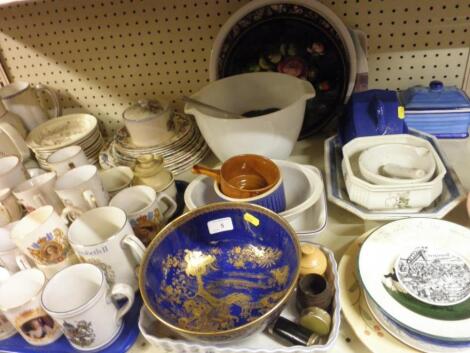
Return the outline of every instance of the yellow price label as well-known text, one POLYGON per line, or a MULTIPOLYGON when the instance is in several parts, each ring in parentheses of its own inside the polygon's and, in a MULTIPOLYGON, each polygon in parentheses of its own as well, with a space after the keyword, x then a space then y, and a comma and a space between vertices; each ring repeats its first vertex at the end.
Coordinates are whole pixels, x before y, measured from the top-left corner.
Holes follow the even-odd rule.
POLYGON ((400 119, 404 119, 405 117, 405 110, 403 106, 398 106, 398 116, 400 119))
POLYGON ((244 216, 244 220, 248 222, 257 227, 260 223, 259 219, 254 216, 253 215, 249 213, 245 213, 244 216))

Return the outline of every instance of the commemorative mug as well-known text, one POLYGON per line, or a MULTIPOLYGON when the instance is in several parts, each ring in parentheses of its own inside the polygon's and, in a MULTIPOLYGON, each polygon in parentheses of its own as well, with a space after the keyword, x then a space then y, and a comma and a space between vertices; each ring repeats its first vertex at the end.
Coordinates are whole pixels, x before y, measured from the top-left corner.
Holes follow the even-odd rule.
POLYGON ((21 218, 22 214, 22 211, 15 198, 11 193, 10 188, 0 189, 0 226, 4 226, 21 218))
POLYGON ((65 223, 62 219, 54 210, 52 206, 49 205, 41 207, 24 217, 18 222, 14 226, 11 232, 11 239, 23 253, 33 261, 39 269, 43 271, 46 275, 49 278, 60 270, 77 262, 77 259, 67 240, 67 235, 68 229, 65 223))
MULTIPOLYGON (((0 340, 3 340, 8 338, 12 336, 17 332, 16 330, 8 320, 5 316, 4 314, 0 313, 0 340)), ((0 267, 0 285, 4 283, 10 276, 10 273, 6 268, 0 267)))
POLYGON ((117 207, 125 211, 136 236, 147 246, 158 232, 166 223, 168 219, 176 210, 177 206, 174 200, 166 194, 162 193, 158 195, 152 187, 143 185, 138 185, 122 190, 110 200, 110 206, 117 207))
POLYGON ((14 222, 0 228, 0 265, 2 266, 11 273, 14 273, 24 269, 31 268, 31 265, 24 255, 23 255, 14 242, 13 242, 10 237, 11 230, 17 222, 14 222))
POLYGON ((99 176, 97 168, 93 165, 83 165, 68 171, 57 179, 55 186, 55 190, 65 207, 62 215, 72 220, 77 218, 81 213, 94 208, 108 205, 109 199, 109 194, 104 188, 103 184, 99 176))
POLYGON ((50 168, 57 173, 58 177, 64 174, 68 171, 75 168, 80 166, 89 164, 88 160, 85 154, 80 146, 74 146, 76 145, 62 148, 49 155, 46 161, 50 168))
POLYGON ((142 260, 145 247, 140 240, 136 237, 124 211, 116 207, 107 206, 93 209, 86 212, 79 216, 71 225, 68 234, 68 238, 71 245, 81 261, 93 264, 99 267, 105 274, 107 280, 110 285, 117 283, 124 283, 130 285, 134 290, 138 290, 138 285, 136 273, 136 268, 142 260))
POLYGON ((0 88, 0 97, 6 109, 18 115, 21 119, 25 127, 30 131, 42 123, 48 120, 49 117, 45 110, 41 107, 37 94, 39 92, 44 92, 49 96, 54 106, 54 117, 61 116, 61 108, 57 94, 50 88, 42 84, 30 85, 28 82, 18 81, 0 88))
POLYGON ((123 316, 129 311, 134 301, 134 291, 128 284, 116 283, 109 287, 103 272, 97 267, 91 264, 84 263, 71 266, 59 272, 50 279, 43 290, 41 298, 41 304, 43 308, 62 328, 64 334, 74 348, 85 351, 102 349, 112 343, 119 335, 123 326, 123 316), (119 309, 116 304, 117 298, 127 298, 126 303, 119 309))
POLYGON ((64 207, 62 202, 55 192, 54 187, 57 177, 55 172, 49 172, 34 177, 23 182, 13 189, 13 194, 21 205, 25 208, 28 213, 30 213, 38 208, 42 206, 51 205, 57 213, 61 213, 64 207))
POLYGON ((0 309, 13 326, 29 344, 37 346, 43 346, 51 343, 57 340, 62 334, 60 327, 42 308, 40 304, 40 298, 42 290, 46 282, 46 278, 43 272, 38 269, 29 269, 12 274, 0 287, 0 309))
POLYGON ((13 188, 27 179, 27 173, 20 160, 17 156, 8 156, 0 158, 0 189, 8 188, 12 189, 13 188))

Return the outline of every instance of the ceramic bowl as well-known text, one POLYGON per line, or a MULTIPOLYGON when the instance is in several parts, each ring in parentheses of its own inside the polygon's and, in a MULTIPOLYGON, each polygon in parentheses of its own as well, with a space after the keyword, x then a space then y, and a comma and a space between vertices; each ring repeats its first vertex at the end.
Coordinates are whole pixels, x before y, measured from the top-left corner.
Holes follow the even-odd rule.
POLYGON ((299 273, 300 245, 293 229, 281 217, 266 209, 255 205, 236 203, 216 203, 189 212, 169 223, 149 245, 140 268, 139 284, 144 303, 154 317, 170 329, 188 339, 206 342, 221 343, 241 339, 263 329, 277 317, 294 290, 299 273))
POLYGON ((379 185, 389 185, 417 183, 425 182, 431 179, 436 169, 436 163, 433 155, 430 150, 425 147, 394 143, 390 143, 372 147, 365 150, 359 155, 358 165, 361 173, 364 178, 370 182, 379 185), (390 177, 385 175, 384 172, 400 175, 407 177, 390 177))
POLYGON ((347 144, 343 146, 343 152, 342 171, 349 197, 354 202, 370 210, 385 210, 398 209, 402 212, 414 213, 425 207, 429 206, 441 193, 443 189, 443 180, 447 171, 440 157, 429 141, 416 136, 405 134, 389 135, 356 138, 347 144), (419 147, 424 147, 430 150, 436 163, 436 170, 435 175, 430 181, 421 183, 412 183, 393 185, 375 185, 368 182, 364 179, 359 169, 358 160, 362 151, 380 145, 390 143, 399 143, 411 145, 419 147))
POLYGON ((200 101, 234 113, 241 114, 251 111, 272 108, 281 109, 272 113, 250 118, 228 119, 215 116, 212 111, 186 104, 184 112, 194 115, 198 126, 207 143, 219 160, 224 161, 233 156, 243 154, 256 153, 270 158, 285 159, 289 156, 299 135, 302 125, 307 99, 314 97, 315 93, 312 85, 308 82, 286 74, 262 72, 231 76, 211 83, 190 97, 200 101))
MULTIPOLYGON (((320 171, 312 166, 304 166, 291 161, 274 160, 281 170, 284 186, 286 201, 286 210, 278 214, 286 219, 297 232, 304 233, 311 233, 316 232, 322 229, 326 222, 326 203, 324 199, 324 189, 323 182, 320 171)), ((185 192, 184 196, 186 207, 190 210, 213 203, 223 201, 223 200, 215 191, 211 177, 201 176, 193 180, 189 185, 185 192)))

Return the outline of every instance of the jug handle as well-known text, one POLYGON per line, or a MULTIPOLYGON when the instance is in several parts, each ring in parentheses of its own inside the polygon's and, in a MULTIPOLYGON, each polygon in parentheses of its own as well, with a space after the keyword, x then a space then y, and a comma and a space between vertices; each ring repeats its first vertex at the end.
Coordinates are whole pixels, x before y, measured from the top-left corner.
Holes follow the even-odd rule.
POLYGON ((385 112, 385 107, 383 103, 380 99, 376 98, 375 98, 372 104, 373 104, 373 110, 375 114, 376 120, 376 128, 378 133, 383 135, 386 131, 387 125, 386 127, 385 112))
POLYGON ((221 179, 220 170, 213 169, 200 165, 194 165, 191 171, 195 174, 205 175, 210 177, 216 181, 216 182, 220 183, 221 179))
POLYGON ((29 158, 30 157, 30 153, 29 149, 24 140, 14 127, 10 124, 5 122, 1 122, 3 123, 0 123, 0 129, 8 136, 10 140, 14 145, 18 152, 19 156, 21 160, 25 160, 29 158))
POLYGON ((53 104, 54 108, 54 114, 53 118, 55 118, 61 115, 62 111, 60 103, 58 96, 55 91, 43 84, 39 83, 35 84, 34 88, 39 91, 42 91, 47 94, 50 98, 53 104))

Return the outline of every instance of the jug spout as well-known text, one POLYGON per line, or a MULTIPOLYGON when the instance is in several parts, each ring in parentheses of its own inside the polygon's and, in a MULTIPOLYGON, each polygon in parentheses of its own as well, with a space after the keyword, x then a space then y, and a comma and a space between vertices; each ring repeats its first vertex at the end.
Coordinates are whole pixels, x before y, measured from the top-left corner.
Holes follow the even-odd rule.
POLYGON ((303 94, 301 98, 304 100, 307 100, 315 97, 316 93, 315 89, 312 84, 308 81, 306 80, 302 80, 303 90, 304 90, 303 94))

